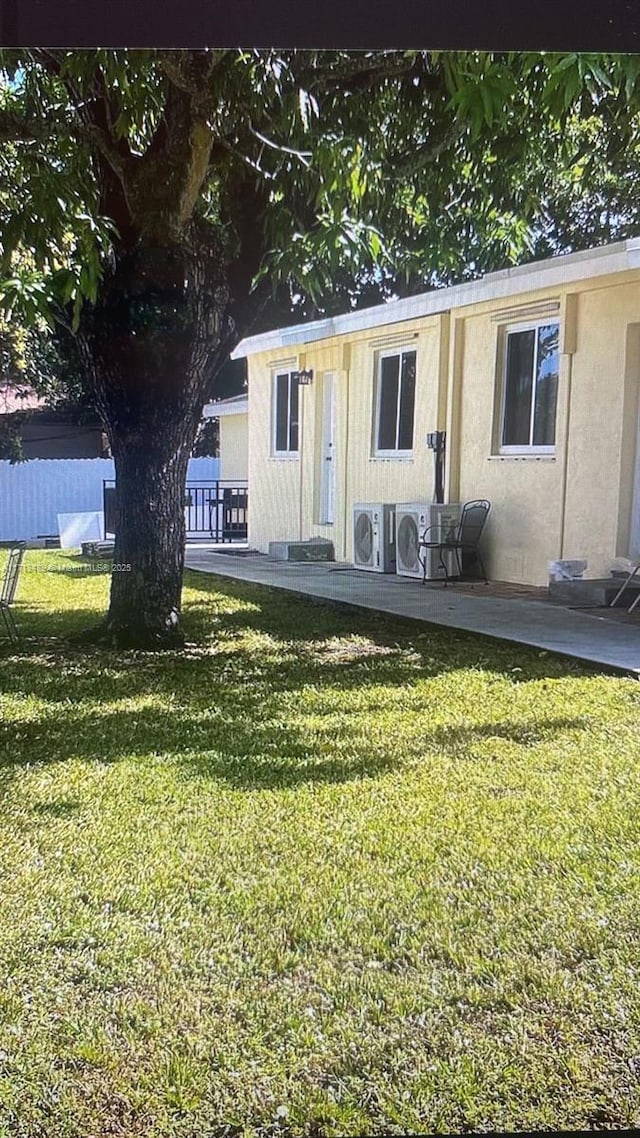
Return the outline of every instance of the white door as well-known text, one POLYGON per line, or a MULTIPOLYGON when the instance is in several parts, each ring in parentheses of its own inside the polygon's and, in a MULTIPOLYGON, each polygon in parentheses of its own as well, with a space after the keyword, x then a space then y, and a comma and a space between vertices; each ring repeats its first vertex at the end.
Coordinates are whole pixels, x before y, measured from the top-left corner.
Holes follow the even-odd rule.
POLYGON ((323 379, 323 407, 322 430, 321 471, 320 524, 333 524, 335 515, 335 450, 336 408, 336 385, 334 373, 325 373, 323 379))
POLYGON ((629 543, 629 557, 633 559, 640 559, 640 412, 638 418, 637 438, 636 447, 634 480, 629 543))

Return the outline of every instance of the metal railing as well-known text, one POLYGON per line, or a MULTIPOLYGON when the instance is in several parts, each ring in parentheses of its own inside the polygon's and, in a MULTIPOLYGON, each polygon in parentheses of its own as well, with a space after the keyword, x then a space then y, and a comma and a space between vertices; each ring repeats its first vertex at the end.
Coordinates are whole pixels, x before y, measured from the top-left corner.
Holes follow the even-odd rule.
MULTIPOLYGON (((207 536, 213 541, 220 543, 247 540, 248 498, 248 483, 240 481, 217 480, 212 482, 189 481, 186 485, 185 510, 185 519, 188 538, 207 536)), ((115 535, 115 480, 103 480, 103 504, 105 524, 105 537, 115 535)))

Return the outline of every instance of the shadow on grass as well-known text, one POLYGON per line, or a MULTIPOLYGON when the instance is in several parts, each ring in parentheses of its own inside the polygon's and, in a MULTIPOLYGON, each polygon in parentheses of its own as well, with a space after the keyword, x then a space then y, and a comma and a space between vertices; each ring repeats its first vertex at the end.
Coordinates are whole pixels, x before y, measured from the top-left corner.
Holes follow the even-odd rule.
POLYGON ((0 659, 5 660, 10 657, 25 659, 34 656, 51 657, 51 664, 63 654, 66 660, 68 654, 74 652, 74 638, 81 632, 98 623, 99 617, 92 608, 67 608, 53 612, 19 603, 12 606, 12 611, 18 632, 18 641, 13 643, 6 637, 2 636, 3 629, 0 629, 0 659))
MULTIPOLYGON (((468 726, 438 726, 408 737, 400 759, 397 753, 397 739, 374 732, 364 739, 359 724, 341 723, 338 744, 333 722, 315 729, 311 738, 304 727, 277 722, 277 701, 246 696, 230 715, 232 700, 213 714, 192 710, 188 718, 177 709, 141 708, 88 713, 80 708, 64 717, 46 714, 22 723, 16 733, 15 724, 0 724, 0 771, 6 774, 32 762, 51 763, 74 759, 114 763, 125 757, 155 754, 177 755, 186 773, 221 780, 238 789, 285 789, 308 783, 345 781, 375 776, 401 767, 408 761, 428 763, 431 756, 473 760, 476 746, 493 738, 530 748, 568 731, 585 730, 584 718, 559 716, 528 723, 507 721, 468 726)), ((73 813, 74 803, 66 802, 51 812, 73 813)))
MULTIPOLYGON (((113 762, 128 756, 175 755, 189 775, 220 780, 240 789, 285 788, 316 782, 339 782, 375 776, 433 753, 458 759, 474 757, 474 749, 493 737, 527 748, 566 731, 585 728, 584 718, 553 717, 533 722, 500 721, 472 726, 431 726, 425 709, 425 724, 407 734, 404 754, 399 758, 397 740, 368 728, 367 719, 384 701, 384 689, 406 687, 408 707, 417 681, 471 669, 483 669, 513 682, 586 673, 587 669, 528 650, 438 628, 420 626, 382 614, 356 611, 302 599, 271 588, 190 575, 184 627, 193 640, 185 653, 125 653, 106 649, 74 647, 55 635, 75 633, 95 621, 97 613, 87 608, 41 611, 21 607, 17 614, 25 636, 17 647, 2 646, 4 691, 25 701, 25 713, 0 726, 2 782, 26 764, 77 759, 113 762), (355 714, 341 699, 349 692, 366 693, 355 714), (312 729, 297 714, 308 697, 312 729)), ((73 813, 74 803, 51 804, 51 812, 73 813)))
POLYGON ((34 813, 47 817, 56 818, 66 818, 75 816, 81 808, 81 802, 74 800, 58 800, 50 802, 35 804, 32 808, 34 813))
POLYGON ((80 648, 72 638, 97 621, 94 610, 67 608, 58 612, 30 610, 23 606, 16 614, 22 635, 18 646, 0 640, 0 659, 14 657, 14 666, 4 669, 3 689, 31 693, 52 702, 75 704, 102 694, 106 700, 160 693, 187 697, 191 705, 208 707, 220 700, 233 682, 239 682, 238 701, 245 704, 252 683, 266 684, 275 695, 300 690, 310 685, 350 692, 375 686, 399 687, 454 671, 485 670, 517 684, 533 680, 590 674, 599 670, 512 644, 434 626, 418 626, 410 620, 293 597, 263 586, 249 587, 226 582, 224 588, 200 589, 185 611, 184 628, 190 639, 185 653, 119 652, 105 648, 80 648), (250 609, 224 610, 227 602, 250 604, 250 609))
POLYGON ((546 678, 553 679, 574 675, 598 675, 607 670, 598 665, 482 634, 427 623, 341 602, 308 596, 304 597, 265 585, 241 582, 186 570, 185 580, 190 590, 197 598, 191 605, 186 624, 198 635, 203 632, 202 613, 211 628, 211 597, 222 596, 252 605, 249 610, 238 609, 223 613, 216 621, 215 630, 232 633, 253 630, 293 643, 308 642, 315 635, 329 637, 353 634, 372 638, 380 645, 394 646, 400 643, 422 656, 424 664, 434 669, 429 674, 464 668, 480 668, 508 676, 513 684, 546 678))

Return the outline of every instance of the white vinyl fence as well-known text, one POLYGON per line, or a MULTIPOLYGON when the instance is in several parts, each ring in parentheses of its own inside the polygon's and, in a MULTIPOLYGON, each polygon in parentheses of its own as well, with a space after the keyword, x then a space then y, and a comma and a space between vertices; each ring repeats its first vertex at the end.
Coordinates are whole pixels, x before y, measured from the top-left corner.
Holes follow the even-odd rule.
MULTIPOLYGON (((101 511, 103 507, 103 481, 114 478, 113 459, 90 459, 36 459, 14 465, 0 460, 0 540, 5 541, 14 539, 29 540, 45 536, 58 536, 57 513, 101 511)), ((219 458, 196 458, 189 461, 188 480, 201 482, 216 481, 219 476, 219 458)))

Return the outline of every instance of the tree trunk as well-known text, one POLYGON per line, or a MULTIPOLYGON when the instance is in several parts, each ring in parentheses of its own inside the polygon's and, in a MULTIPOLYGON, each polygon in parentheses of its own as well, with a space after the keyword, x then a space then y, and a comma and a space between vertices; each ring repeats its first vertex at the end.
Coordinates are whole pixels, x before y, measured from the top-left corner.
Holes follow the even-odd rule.
POLYGON ((180 613, 185 541, 185 487, 187 468, 208 390, 221 358, 221 345, 226 331, 224 265, 210 241, 201 244, 191 231, 188 239, 159 248, 140 245, 132 252, 120 257, 105 276, 96 305, 83 316, 79 336, 81 352, 111 444, 116 470, 116 538, 109 610, 101 626, 85 637, 121 646, 151 649, 172 648, 183 644, 180 613))
POLYGON ((184 444, 182 425, 164 424, 157 432, 149 420, 148 446, 124 446, 116 456, 116 535, 109 610, 103 630, 110 641, 124 647, 156 648, 181 646, 183 642, 180 621, 180 614, 185 542, 185 485, 190 449, 184 444))

